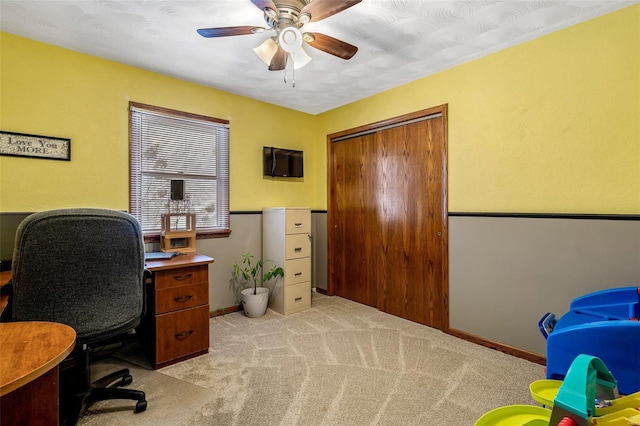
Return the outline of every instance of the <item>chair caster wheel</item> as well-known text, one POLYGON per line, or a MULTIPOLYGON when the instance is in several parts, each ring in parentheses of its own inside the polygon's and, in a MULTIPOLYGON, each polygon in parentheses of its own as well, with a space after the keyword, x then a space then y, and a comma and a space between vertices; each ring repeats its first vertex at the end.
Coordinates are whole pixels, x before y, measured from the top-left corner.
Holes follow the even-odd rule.
POLYGON ((147 407, 147 401, 145 400, 141 400, 136 403, 135 412, 135 413, 139 413, 145 411, 147 407))
POLYGON ((131 375, 127 375, 127 376, 122 377, 121 381, 119 385, 120 386, 126 386, 130 385, 133 381, 133 379, 131 375))

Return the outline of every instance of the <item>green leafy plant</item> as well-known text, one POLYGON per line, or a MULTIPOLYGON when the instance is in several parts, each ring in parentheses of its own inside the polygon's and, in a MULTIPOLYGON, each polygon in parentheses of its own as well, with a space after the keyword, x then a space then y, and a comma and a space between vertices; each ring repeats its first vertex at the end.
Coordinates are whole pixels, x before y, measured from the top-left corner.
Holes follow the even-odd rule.
POLYGON ((245 253, 241 261, 234 264, 233 275, 233 279, 240 285, 246 288, 252 285, 254 289, 254 294, 257 294, 257 286, 262 287, 264 283, 276 278, 280 278, 284 277, 284 270, 276 262, 269 260, 259 260, 254 263, 254 256, 249 253, 245 253))

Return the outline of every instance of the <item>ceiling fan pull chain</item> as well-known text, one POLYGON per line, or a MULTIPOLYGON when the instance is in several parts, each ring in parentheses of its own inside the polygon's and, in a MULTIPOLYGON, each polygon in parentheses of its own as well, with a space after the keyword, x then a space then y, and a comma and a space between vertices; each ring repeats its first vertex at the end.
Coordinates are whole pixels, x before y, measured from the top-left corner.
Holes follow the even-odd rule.
POLYGON ((284 75, 284 82, 286 85, 287 81, 287 68, 288 56, 287 54, 285 58, 284 75))
POLYGON ((294 53, 289 54, 291 55, 292 71, 292 87, 295 88, 295 64, 293 58, 294 53))

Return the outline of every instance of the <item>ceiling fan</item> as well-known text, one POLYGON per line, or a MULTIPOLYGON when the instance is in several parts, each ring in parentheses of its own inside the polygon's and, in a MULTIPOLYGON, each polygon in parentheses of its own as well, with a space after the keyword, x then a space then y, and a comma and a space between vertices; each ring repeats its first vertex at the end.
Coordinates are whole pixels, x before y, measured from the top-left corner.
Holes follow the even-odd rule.
POLYGON ((293 63, 294 69, 303 66, 311 60, 302 47, 303 42, 317 49, 346 60, 354 56, 358 48, 350 44, 324 34, 311 32, 302 33, 300 29, 308 22, 316 22, 341 12, 361 2, 363 0, 250 0, 254 5, 263 11, 265 20, 269 28, 246 26, 240 26, 198 29, 200 35, 207 38, 254 34, 275 30, 276 35, 268 39, 253 51, 268 65, 270 71, 284 70, 289 60, 293 63))

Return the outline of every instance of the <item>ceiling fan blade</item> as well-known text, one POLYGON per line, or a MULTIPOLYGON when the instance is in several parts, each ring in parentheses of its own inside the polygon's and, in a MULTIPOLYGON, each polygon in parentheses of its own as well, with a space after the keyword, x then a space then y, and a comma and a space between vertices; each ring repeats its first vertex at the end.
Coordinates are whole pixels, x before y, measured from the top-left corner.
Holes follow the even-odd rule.
POLYGON ((263 31, 266 29, 261 27, 245 26, 236 26, 234 27, 226 27, 212 28, 198 29, 197 31, 201 36, 209 38, 214 37, 222 37, 231 36, 252 34, 263 31))
POLYGON ((300 15, 306 14, 310 16, 310 22, 315 22, 321 20, 338 13, 361 2, 363 0, 315 0, 308 4, 301 10, 300 15))
POLYGON ((254 5, 260 9, 264 11, 265 7, 271 9, 276 12, 278 11, 277 7, 272 0, 251 0, 254 5))
POLYGON ((345 42, 320 33, 305 33, 304 36, 305 41, 310 45, 315 48, 343 59, 347 60, 354 56, 358 49, 357 47, 345 42))
POLYGON ((277 50, 272 59, 268 69, 271 71, 276 71, 285 69, 287 59, 287 55, 285 51, 279 46, 277 50))

